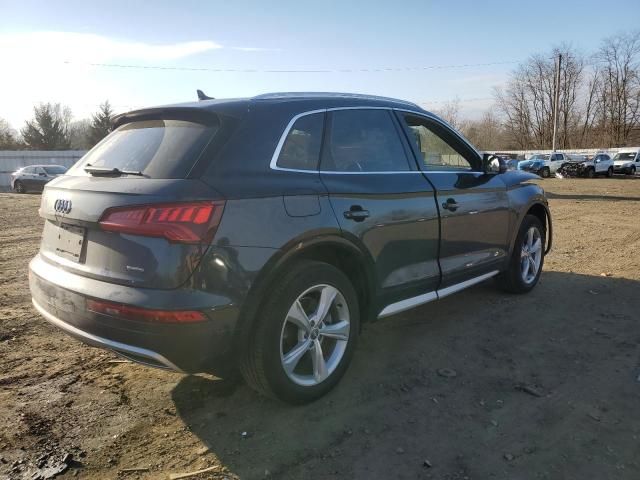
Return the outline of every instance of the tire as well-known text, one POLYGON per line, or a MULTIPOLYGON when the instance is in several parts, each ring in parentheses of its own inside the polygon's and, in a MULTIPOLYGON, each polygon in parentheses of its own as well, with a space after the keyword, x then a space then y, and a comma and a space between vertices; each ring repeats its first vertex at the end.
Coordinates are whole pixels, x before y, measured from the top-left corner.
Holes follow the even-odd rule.
POLYGON ((635 166, 633 166, 629 169, 629 173, 627 173, 631 176, 634 176, 636 172, 635 166))
POLYGON ((544 262, 544 251, 545 247, 546 231, 544 226, 538 217, 531 215, 526 215, 521 224, 514 246, 507 270, 498 275, 496 280, 500 288, 508 292, 519 294, 527 293, 533 289, 539 280, 542 270, 544 262), (540 242, 538 253, 539 257, 530 254, 524 257, 524 247, 529 245, 529 233, 531 229, 536 229, 538 234, 537 238, 540 242), (528 264, 527 274, 525 276, 524 267, 525 257, 528 264), (533 260, 537 266, 534 274, 531 270, 533 260))
POLYGON ((26 189, 21 181, 16 181, 14 184, 14 191, 17 193, 22 194, 26 193, 26 189))
POLYGON ((544 178, 549 178, 550 176, 550 171, 548 167, 544 167, 541 172, 541 177, 544 178))
POLYGON ((305 260, 296 262, 278 281, 262 306, 247 341, 240 370, 248 385, 262 394, 293 404, 304 404, 318 399, 334 388, 346 371, 355 350, 359 329, 360 311, 355 290, 348 278, 339 269, 322 262, 305 260), (319 299, 333 294, 334 289, 335 295, 319 328, 311 323, 319 313, 319 299), (298 308, 302 308, 307 319, 306 328, 300 327, 305 321, 298 308), (326 336, 335 332, 342 334, 342 339, 326 336), (318 344, 322 356, 320 361, 317 352, 318 344), (288 358, 290 369, 284 369, 288 358))
POLYGON ((591 179, 595 177, 595 170, 592 168, 588 168, 586 174, 588 176, 586 177, 591 179))
POLYGON ((612 178, 613 176, 613 168, 611 167, 609 167, 607 171, 607 174, 606 174, 608 178, 612 178))

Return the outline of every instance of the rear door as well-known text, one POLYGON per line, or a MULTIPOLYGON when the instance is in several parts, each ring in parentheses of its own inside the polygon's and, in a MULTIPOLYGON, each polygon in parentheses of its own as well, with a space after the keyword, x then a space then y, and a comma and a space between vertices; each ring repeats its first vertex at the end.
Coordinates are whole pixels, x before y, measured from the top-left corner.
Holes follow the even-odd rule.
POLYGON ((43 189, 45 184, 49 181, 49 178, 45 170, 41 167, 36 167, 35 172, 34 183, 35 187, 38 191, 43 189))
POLYGON ((509 214, 508 198, 505 184, 497 174, 488 174, 481 171, 481 157, 474 149, 450 128, 435 118, 404 112, 397 113, 405 127, 421 169, 436 190, 436 199, 440 212, 441 229, 440 264, 442 275, 441 289, 501 269, 507 253, 509 214))
POLYGON ((331 204, 344 234, 368 252, 375 263, 377 296, 381 304, 390 304, 398 300, 435 291, 439 282, 440 273, 437 260, 438 248, 438 214, 432 186, 417 169, 406 140, 391 109, 351 108, 328 111, 321 160, 321 179, 329 193, 331 204))

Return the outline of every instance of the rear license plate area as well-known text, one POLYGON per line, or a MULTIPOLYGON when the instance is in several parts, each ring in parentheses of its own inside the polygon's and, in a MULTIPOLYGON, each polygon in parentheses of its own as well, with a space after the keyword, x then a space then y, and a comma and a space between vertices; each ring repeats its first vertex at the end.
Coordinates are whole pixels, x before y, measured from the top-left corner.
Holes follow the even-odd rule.
POLYGON ((57 237, 54 242, 56 254, 70 259, 77 262, 81 262, 82 253, 85 240, 86 230, 85 228, 64 224, 60 224, 57 229, 57 237))

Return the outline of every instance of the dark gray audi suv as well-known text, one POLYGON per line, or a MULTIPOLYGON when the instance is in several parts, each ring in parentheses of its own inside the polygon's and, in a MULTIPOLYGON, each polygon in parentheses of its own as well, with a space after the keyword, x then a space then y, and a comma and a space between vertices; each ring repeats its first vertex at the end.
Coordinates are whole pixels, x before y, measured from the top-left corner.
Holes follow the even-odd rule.
POLYGON ((507 291, 524 294, 537 284, 551 241, 551 218, 543 190, 531 181, 537 176, 521 171, 507 171, 498 158, 481 154, 443 120, 410 102, 355 94, 292 93, 263 95, 247 99, 213 100, 132 111, 117 117, 113 131, 65 174, 46 185, 39 213, 45 220, 40 251, 30 264, 30 285, 34 306, 46 320, 88 344, 106 348, 140 363, 186 372, 212 372, 224 377, 240 370, 248 383, 259 391, 291 403, 304 403, 320 397, 337 384, 352 358, 362 324, 436 300, 492 277, 507 291))

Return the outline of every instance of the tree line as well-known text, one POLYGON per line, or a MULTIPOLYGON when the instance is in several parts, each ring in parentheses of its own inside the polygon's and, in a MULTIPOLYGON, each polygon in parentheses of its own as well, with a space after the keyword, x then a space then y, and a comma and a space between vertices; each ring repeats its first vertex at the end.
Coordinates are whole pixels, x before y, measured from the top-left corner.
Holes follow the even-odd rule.
POLYGON ((86 150, 91 148, 111 132, 114 113, 109 102, 105 101, 90 118, 74 121, 70 108, 57 103, 42 103, 34 106, 33 117, 25 122, 19 133, 12 129, 8 123, 0 117, 0 150, 67 150, 71 149, 86 150))
POLYGON ((622 33, 603 39, 596 51, 586 55, 570 45, 561 45, 545 53, 533 55, 511 72, 504 86, 494 89, 494 104, 477 120, 465 120, 461 118, 459 101, 448 102, 438 113, 462 132, 475 145, 484 150, 509 150, 550 149, 552 144, 556 70, 557 56, 562 55, 559 88, 557 149, 622 147, 640 144, 640 31, 622 33))

